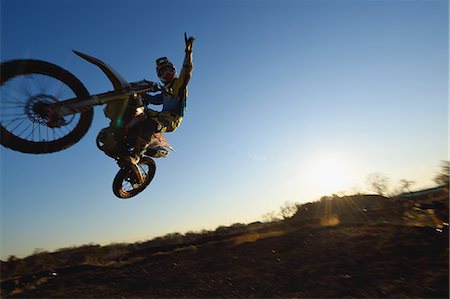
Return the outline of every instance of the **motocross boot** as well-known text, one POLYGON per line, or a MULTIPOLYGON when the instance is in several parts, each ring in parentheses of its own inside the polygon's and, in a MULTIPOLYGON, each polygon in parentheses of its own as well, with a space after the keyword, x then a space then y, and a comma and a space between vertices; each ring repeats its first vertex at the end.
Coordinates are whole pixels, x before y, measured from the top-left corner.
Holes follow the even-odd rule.
POLYGON ((132 154, 124 159, 126 160, 124 161, 134 164, 138 164, 142 155, 147 150, 149 143, 146 139, 139 137, 137 137, 136 140, 135 147, 132 154))

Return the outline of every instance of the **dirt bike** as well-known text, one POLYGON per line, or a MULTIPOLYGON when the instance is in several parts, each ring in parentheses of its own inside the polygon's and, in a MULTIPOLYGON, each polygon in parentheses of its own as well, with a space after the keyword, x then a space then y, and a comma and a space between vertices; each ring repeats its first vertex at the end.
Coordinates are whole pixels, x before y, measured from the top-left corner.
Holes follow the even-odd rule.
POLYGON ((150 183, 154 177, 156 166, 153 158, 166 157, 172 148, 166 139, 159 133, 154 134, 146 151, 142 153, 138 163, 127 163, 125 157, 130 156, 134 149, 134 137, 127 129, 132 121, 138 116, 157 114, 156 111, 144 108, 141 95, 145 93, 161 91, 164 87, 156 83, 145 80, 129 83, 110 66, 98 59, 74 50, 75 54, 99 67, 112 83, 114 90, 91 96, 81 81, 68 71, 58 66, 45 61, 35 60, 13 60, 1 64, 1 87, 0 114, 1 131, 0 140, 2 145, 10 149, 24 153, 43 154, 61 151, 75 144, 86 134, 92 123, 94 106, 106 104, 104 113, 111 121, 110 126, 101 130, 96 141, 98 148, 117 161, 120 168, 113 181, 113 193, 120 198, 130 198, 143 191, 150 183))

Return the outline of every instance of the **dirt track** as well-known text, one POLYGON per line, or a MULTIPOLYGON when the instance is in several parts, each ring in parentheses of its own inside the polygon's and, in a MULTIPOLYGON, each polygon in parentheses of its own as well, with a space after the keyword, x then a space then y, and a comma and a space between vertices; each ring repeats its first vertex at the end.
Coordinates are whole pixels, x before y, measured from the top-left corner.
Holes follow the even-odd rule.
POLYGON ((405 298, 418 297, 449 298, 449 276, 448 231, 441 233, 430 227, 416 227, 385 225, 338 225, 325 227, 292 227, 283 231, 260 233, 255 232, 219 242, 211 242, 201 245, 184 247, 168 252, 144 252, 121 263, 108 266, 81 265, 76 267, 64 268, 7 281, 2 284, 3 296, 14 297, 70 297, 74 298, 127 297, 255 297, 259 298, 278 297, 295 297, 322 298, 326 297, 405 298))

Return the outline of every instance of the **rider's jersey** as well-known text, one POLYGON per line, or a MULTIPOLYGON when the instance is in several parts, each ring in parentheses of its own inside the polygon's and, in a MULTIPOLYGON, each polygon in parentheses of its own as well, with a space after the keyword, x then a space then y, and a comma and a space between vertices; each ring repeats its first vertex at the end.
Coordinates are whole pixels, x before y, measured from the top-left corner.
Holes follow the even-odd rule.
POLYGON ((163 108, 161 112, 171 112, 183 117, 185 109, 188 92, 187 85, 190 79, 192 72, 193 66, 192 62, 192 58, 190 54, 186 54, 183 66, 178 77, 168 85, 165 86, 165 90, 159 94, 155 95, 146 95, 144 98, 148 103, 156 105, 163 105, 163 108))

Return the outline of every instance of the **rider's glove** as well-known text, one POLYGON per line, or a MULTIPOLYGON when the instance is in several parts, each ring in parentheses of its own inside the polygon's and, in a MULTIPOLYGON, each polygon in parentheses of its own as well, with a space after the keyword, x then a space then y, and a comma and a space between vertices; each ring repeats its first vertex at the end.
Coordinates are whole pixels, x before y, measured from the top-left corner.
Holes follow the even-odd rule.
POLYGON ((195 40, 195 38, 191 36, 188 38, 186 33, 185 32, 184 37, 185 37, 186 49, 185 51, 190 53, 191 51, 192 53, 192 47, 195 40))

